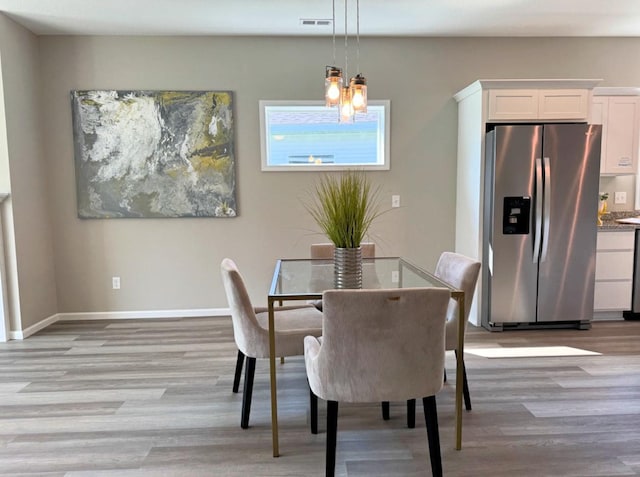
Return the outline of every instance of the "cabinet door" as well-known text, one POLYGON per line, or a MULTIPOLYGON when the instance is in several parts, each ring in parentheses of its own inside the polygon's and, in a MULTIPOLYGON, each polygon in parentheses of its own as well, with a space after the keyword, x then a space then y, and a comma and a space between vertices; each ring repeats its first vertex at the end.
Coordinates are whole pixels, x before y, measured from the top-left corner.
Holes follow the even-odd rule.
POLYGON ((494 121, 535 120, 538 116, 538 90, 525 89, 495 89, 489 90, 488 109, 488 121, 494 121))
POLYGON ((629 310, 631 306, 632 285, 631 282, 600 282, 596 281, 594 292, 594 311, 620 311, 629 310))
POLYGON ((587 90, 579 89, 556 89, 552 90, 539 90, 538 109, 538 118, 545 120, 586 120, 588 116, 589 96, 587 90))
POLYGON ((607 128, 605 137, 606 149, 602 152, 605 159, 601 173, 612 174, 635 174, 638 155, 640 126, 640 97, 630 96, 610 96, 608 100, 608 109, 606 118, 607 128))
POLYGON ((594 301, 594 311, 621 311, 630 309, 632 290, 632 284, 634 249, 634 231, 623 231, 621 232, 598 232, 597 237, 597 244, 594 301))

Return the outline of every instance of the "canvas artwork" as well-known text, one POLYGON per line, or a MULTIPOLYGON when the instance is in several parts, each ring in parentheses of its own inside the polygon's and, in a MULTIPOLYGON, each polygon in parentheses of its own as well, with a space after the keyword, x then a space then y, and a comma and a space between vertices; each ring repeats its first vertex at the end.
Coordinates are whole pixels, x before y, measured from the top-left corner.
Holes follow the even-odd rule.
POLYGON ((79 218, 92 218, 205 217, 236 217, 233 98, 231 92, 153 91, 105 91, 71 91, 78 211, 79 218))

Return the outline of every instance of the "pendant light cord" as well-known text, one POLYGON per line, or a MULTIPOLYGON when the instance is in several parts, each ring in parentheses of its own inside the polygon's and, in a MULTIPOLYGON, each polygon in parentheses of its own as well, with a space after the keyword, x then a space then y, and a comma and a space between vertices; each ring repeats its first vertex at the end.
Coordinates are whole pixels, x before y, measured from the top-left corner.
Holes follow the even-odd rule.
POLYGON ((335 22, 335 0, 333 0, 332 3, 332 31, 333 53, 333 61, 332 65, 336 66, 336 43, 335 22))
POLYGON ((356 40, 357 44, 356 53, 356 74, 359 74, 360 70, 360 35, 359 22, 360 18, 359 7, 359 0, 356 0, 356 15, 357 13, 356 20, 357 18, 356 26, 357 30, 356 31, 356 40))
POLYGON ((348 37, 347 22, 348 0, 345 0, 345 68, 344 77, 346 82, 350 81, 349 80, 348 71, 348 37))

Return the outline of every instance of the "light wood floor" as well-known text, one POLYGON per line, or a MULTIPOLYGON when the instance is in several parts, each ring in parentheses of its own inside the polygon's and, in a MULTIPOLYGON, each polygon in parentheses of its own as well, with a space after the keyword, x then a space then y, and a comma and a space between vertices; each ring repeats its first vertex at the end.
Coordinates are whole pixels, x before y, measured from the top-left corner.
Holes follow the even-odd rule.
MULTIPOLYGON (((303 359, 294 357, 278 367, 281 458, 272 459, 267 360, 258 361, 250 430, 239 427, 241 395, 230 392, 236 353, 228 318, 57 323, 25 340, 0 344, 0 474, 15 476, 319 476, 324 474, 324 404, 320 408, 320 435, 311 435, 308 429, 308 398, 303 359)), ((464 415, 463 450, 454 450, 454 391, 452 378, 437 396, 445 476, 617 476, 640 475, 640 322, 595 322, 592 330, 507 331, 495 334, 476 328, 468 334, 467 347, 565 345, 601 352, 603 356, 492 359, 466 354, 473 409, 464 415)), ((341 405, 338 436, 337 476, 430 476, 426 435, 420 410, 416 429, 406 429, 404 405, 392 404, 392 420, 383 422, 378 405, 341 405)), ((454 372, 453 356, 446 358, 450 379, 454 372)))

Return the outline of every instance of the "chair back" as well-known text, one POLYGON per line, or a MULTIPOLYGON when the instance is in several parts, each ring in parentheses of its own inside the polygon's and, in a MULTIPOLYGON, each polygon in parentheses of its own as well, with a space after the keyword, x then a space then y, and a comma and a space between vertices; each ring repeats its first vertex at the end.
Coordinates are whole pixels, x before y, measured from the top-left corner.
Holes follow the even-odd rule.
MULTIPOLYGON (((435 270, 434 274, 439 278, 451 285, 463 291, 465 299, 464 309, 465 313, 465 332, 466 330, 467 322, 474 296, 480 269, 482 263, 463 255, 452 252, 443 252, 440 257, 435 270)), ((457 345, 458 306, 456 300, 451 298, 447 315, 447 350, 456 349, 457 345)))
MULTIPOLYGON (((313 259, 333 259, 334 257, 335 246, 331 243, 318 243, 316 244, 311 244, 310 249, 310 257, 313 259)), ((375 257, 375 243, 361 243, 362 254, 362 258, 371 258, 375 257)))
POLYGON ((330 290, 323 293, 324 310, 322 342, 315 363, 307 363, 310 386, 316 395, 324 399, 345 402, 375 402, 411 399, 435 395, 442 387, 445 350, 444 346, 446 309, 450 296, 449 290, 444 288, 410 288, 404 289, 354 290, 330 290), (318 373, 309 373, 310 366, 316 369, 318 373))
POLYGON ((256 317, 255 312, 241 275, 235 263, 230 258, 225 258, 221 263, 221 272, 224 287, 231 313, 234 335, 234 339, 239 350, 249 357, 259 357, 264 354, 264 350, 255 350, 256 347, 263 348, 268 345, 268 335, 264 329, 260 327, 256 317))

